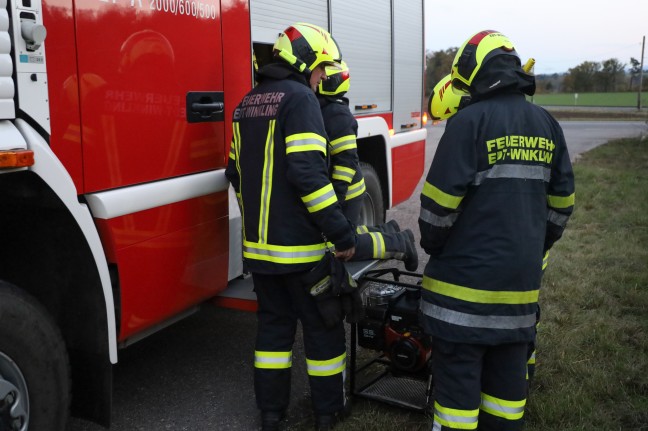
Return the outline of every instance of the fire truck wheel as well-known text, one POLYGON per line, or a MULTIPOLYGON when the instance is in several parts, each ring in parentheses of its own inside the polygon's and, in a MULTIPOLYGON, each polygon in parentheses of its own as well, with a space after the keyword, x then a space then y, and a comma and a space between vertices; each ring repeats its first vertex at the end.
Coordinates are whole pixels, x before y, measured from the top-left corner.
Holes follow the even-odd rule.
POLYGON ((0 429, 14 431, 41 430, 64 431, 68 417, 70 397, 70 379, 68 358, 62 336, 49 314, 34 298, 16 287, 0 280, 0 429))
POLYGON ((361 223, 369 226, 382 224, 385 220, 385 212, 382 189, 379 177, 374 168, 369 164, 364 162, 360 162, 360 167, 363 174, 366 187, 366 191, 362 205, 361 212, 361 223))

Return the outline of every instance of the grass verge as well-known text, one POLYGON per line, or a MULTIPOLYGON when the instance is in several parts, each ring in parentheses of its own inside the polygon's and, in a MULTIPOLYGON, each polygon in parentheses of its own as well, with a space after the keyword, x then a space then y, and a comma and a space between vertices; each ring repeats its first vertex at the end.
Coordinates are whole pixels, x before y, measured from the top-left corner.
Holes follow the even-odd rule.
POLYGON ((560 107, 552 107, 547 109, 557 120, 561 121, 565 120, 570 121, 648 121, 648 113, 645 109, 641 111, 635 110, 616 110, 612 108, 578 108, 572 109, 560 107))
MULTIPOLYGON (((611 107, 609 106, 624 107, 636 107, 638 101, 637 96, 637 92, 587 92, 583 93, 537 93, 530 97, 535 103, 543 105, 564 106, 582 106, 586 107, 590 106, 611 107)), ((645 107, 648 102, 648 92, 644 91, 641 94, 641 105, 645 107)))
POLYGON ((584 154, 574 166, 576 178, 576 208, 563 237, 552 252, 541 295, 542 319, 538 337, 538 367, 528 406, 527 431, 554 430, 648 430, 648 142, 630 138, 611 142, 584 154))
MULTIPOLYGON (((635 139, 626 139, 611 142, 584 154, 574 166, 576 179, 576 208, 563 237, 552 250, 541 296, 542 318, 538 336, 537 367, 528 404, 525 431, 617 430, 630 431, 648 430, 648 142, 635 139)), ((353 415, 337 428, 343 431, 380 430, 430 430, 432 421, 429 416, 361 399, 355 399, 353 415)), ((311 429, 311 425, 302 424, 291 429, 311 429)))

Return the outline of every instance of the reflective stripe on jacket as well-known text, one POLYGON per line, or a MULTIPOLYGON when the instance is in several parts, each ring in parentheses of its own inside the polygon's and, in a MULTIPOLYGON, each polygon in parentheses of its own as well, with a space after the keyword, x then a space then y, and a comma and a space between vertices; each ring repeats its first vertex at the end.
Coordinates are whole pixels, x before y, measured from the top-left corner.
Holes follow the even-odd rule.
POLYGON ((331 180, 339 201, 342 202, 362 196, 366 189, 363 176, 359 164, 356 138, 358 127, 357 121, 348 107, 348 98, 336 98, 318 95, 326 131, 329 138, 329 148, 331 180))

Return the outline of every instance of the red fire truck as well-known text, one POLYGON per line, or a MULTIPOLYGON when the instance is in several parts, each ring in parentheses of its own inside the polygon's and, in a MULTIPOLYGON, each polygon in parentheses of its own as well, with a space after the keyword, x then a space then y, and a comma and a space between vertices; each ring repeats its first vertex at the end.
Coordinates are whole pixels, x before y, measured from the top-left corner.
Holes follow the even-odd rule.
POLYGON ((332 31, 352 72, 351 106, 359 122, 358 148, 369 192, 363 208, 366 222, 382 222, 386 209, 408 199, 423 173, 425 132, 423 116, 423 1, 405 0, 75 0, 0 0, 0 430, 63 430, 69 412, 108 425, 110 418, 112 367, 118 360, 119 350, 195 311, 198 305, 219 296, 241 272, 240 219, 224 175, 231 136, 230 113, 254 83, 252 57, 266 57, 279 31, 294 22, 311 22, 332 31))

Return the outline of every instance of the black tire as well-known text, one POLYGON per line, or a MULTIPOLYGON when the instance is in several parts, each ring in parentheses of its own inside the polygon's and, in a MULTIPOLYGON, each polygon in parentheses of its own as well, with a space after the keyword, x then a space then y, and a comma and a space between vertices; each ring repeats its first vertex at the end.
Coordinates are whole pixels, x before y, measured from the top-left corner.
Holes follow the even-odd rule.
POLYGON ((11 284, 0 281, 0 429, 15 431, 35 430, 64 431, 69 414, 70 392, 70 376, 68 355, 60 332, 46 309, 34 298, 11 284))
POLYGON ((360 218, 363 225, 373 226, 385 223, 385 208, 382 189, 379 177, 374 168, 369 164, 365 162, 360 162, 360 167, 364 177, 366 189, 362 205, 360 218))

